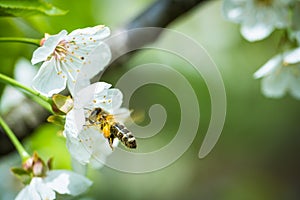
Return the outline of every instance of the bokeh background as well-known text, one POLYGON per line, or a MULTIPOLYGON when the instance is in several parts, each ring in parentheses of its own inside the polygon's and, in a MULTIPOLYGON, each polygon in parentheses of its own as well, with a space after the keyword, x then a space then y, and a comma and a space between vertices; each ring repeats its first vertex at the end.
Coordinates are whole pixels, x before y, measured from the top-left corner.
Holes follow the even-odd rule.
MULTIPOLYGON (((260 80, 253 80, 253 73, 276 53, 282 32, 277 30, 267 39, 259 42, 249 43, 242 38, 239 32, 239 26, 226 21, 222 17, 221 9, 222 1, 210 1, 197 7, 171 24, 168 28, 178 31, 192 38, 201 44, 208 52, 220 70, 226 88, 227 98, 227 116, 222 134, 217 144, 211 153, 203 159, 198 159, 198 153, 208 126, 210 118, 210 99, 207 87, 202 77, 195 73, 187 63, 174 56, 161 51, 149 50, 144 50, 138 53, 127 63, 121 67, 106 71, 102 79, 113 84, 127 71, 137 65, 152 62, 166 64, 181 72, 191 83, 198 97, 201 117, 198 134, 189 149, 175 162, 171 165, 158 171, 142 174, 132 174, 121 172, 105 167, 98 170, 89 169, 88 176, 95 182, 90 190, 82 196, 73 198, 60 195, 60 199, 169 199, 245 200, 267 200, 282 199, 295 200, 300 198, 300 162, 299 157, 300 147, 299 124, 300 102, 287 95, 280 99, 267 99, 260 93, 260 80)), ((95 0, 76 1, 66 0, 62 1, 52 0, 53 4, 69 11, 67 15, 58 17, 4 18, 0 18, 0 36, 23 36, 41 38, 44 32, 54 34, 63 29, 70 31, 78 28, 100 24, 106 24, 113 31, 127 23, 154 1, 148 0, 99 1, 95 0)), ((165 145, 175 136, 180 120, 180 107, 174 95, 166 88, 156 85, 147 85, 138 89, 131 98, 130 107, 138 117, 140 125, 145 125, 150 122, 147 112, 152 104, 162 104, 168 113, 167 123, 161 131, 152 138, 138 140, 141 151, 147 151, 154 150, 165 145)), ((58 136, 60 128, 54 125, 45 123, 36 129, 31 137, 27 138, 24 142, 27 148, 32 152, 36 149, 44 159, 54 156, 54 168, 71 168, 70 157, 65 146, 64 138, 58 136)), ((9 168, 20 164, 19 158, 14 152, 0 159, 0 199, 12 199, 22 186, 9 172, 9 168)), ((1 43, 0 48, 0 72, 12 75, 15 63, 20 56, 30 59, 35 47, 25 44, 1 43)), ((162 35, 156 42, 164 42, 168 40, 162 35)))

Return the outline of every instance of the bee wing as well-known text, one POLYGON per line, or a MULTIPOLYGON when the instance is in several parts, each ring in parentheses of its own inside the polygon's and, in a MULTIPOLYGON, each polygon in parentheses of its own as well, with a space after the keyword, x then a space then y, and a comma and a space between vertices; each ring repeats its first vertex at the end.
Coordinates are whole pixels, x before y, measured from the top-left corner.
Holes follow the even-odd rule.
POLYGON ((130 113, 132 112, 125 108, 121 108, 119 109, 118 109, 111 113, 114 117, 115 120, 122 123, 129 121, 130 121, 130 113))

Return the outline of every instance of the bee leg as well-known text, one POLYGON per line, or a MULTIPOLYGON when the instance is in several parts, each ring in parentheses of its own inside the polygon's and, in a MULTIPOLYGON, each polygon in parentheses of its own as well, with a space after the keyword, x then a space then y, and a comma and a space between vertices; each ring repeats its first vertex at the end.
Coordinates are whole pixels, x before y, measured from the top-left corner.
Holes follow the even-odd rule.
POLYGON ((113 146, 114 137, 112 134, 108 139, 109 145, 113 151, 113 147, 112 144, 113 146))
POLYGON ((84 124, 83 127, 85 131, 87 128, 94 127, 96 125, 90 124, 84 124))

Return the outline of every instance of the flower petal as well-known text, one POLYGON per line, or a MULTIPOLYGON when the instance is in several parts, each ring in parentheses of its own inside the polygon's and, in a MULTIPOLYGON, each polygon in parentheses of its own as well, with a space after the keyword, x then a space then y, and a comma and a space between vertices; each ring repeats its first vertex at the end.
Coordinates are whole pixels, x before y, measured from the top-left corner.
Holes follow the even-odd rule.
POLYGON ((51 200, 55 199, 55 193, 52 189, 48 187, 43 183, 43 179, 38 177, 33 177, 29 185, 24 188, 18 195, 16 198, 18 200, 33 200, 31 199, 38 200, 42 200, 46 199, 51 200))
POLYGON ((51 188, 57 192, 61 194, 69 194, 75 196, 80 194, 86 191, 92 184, 90 180, 83 176, 70 171, 64 170, 53 170, 48 172, 46 179, 45 177, 45 182, 49 188, 51 188))
POLYGON ((44 199, 51 200, 55 199, 56 195, 54 191, 43 182, 42 178, 38 178, 36 177, 32 179, 30 185, 32 185, 40 196, 41 199, 44 200, 44 199))
POLYGON ((290 64, 294 64, 300 62, 300 47, 298 48, 297 48, 286 53, 284 58, 284 62, 290 64))
POLYGON ((92 51, 101 43, 101 41, 110 35, 110 31, 108 27, 100 26, 96 26, 91 28, 90 27, 82 29, 79 29, 75 30, 68 35, 69 46, 69 50, 71 53, 72 51, 74 56, 79 57, 79 58, 84 60, 90 53, 92 51))
MULTIPOLYGON (((99 95, 107 92, 107 89, 111 87, 111 84, 110 84, 103 82, 98 82, 96 83, 95 83, 86 87, 78 92, 74 98, 74 103, 75 107, 84 108, 89 108, 93 107, 95 98, 95 93, 99 95)), ((103 100, 104 98, 104 94, 101 99, 98 100, 103 100)))
POLYGON ((49 97, 56 93, 58 93, 63 90, 66 86, 66 78, 64 74, 58 74, 55 68, 55 59, 51 57, 51 60, 43 63, 36 76, 34 77, 32 87, 43 95, 44 95, 49 97))
POLYGON ((113 88, 112 88, 99 93, 100 92, 95 92, 94 95, 94 99, 97 101, 94 101, 94 107, 100 107, 104 109, 106 111, 110 113, 111 113, 116 109, 120 108, 123 99, 123 95, 119 89, 113 88))
POLYGON ((33 200, 31 199, 39 200, 41 199, 39 195, 34 189, 34 188, 31 187, 33 186, 28 185, 20 191, 15 199, 16 200, 33 200))
POLYGON ((283 96, 286 92, 288 87, 289 87, 289 78, 290 78, 289 74, 287 70, 283 69, 277 73, 274 73, 269 76, 263 78, 262 83, 262 92, 265 96, 273 98, 279 98, 283 96))
POLYGON ((246 14, 246 10, 244 9, 247 7, 247 3, 250 3, 245 0, 224 0, 222 9, 224 17, 231 21, 238 23, 240 23, 244 18, 246 14))
POLYGON ((258 41, 263 39, 270 35, 273 31, 274 29, 273 25, 268 23, 269 22, 259 21, 255 19, 250 16, 243 22, 243 23, 241 27, 241 33, 245 39, 246 39, 251 42, 258 41))
MULTIPOLYGON (((79 136, 83 142, 82 143, 85 147, 85 148, 91 155, 90 162, 94 168, 98 168, 102 166, 107 156, 112 153, 112 149, 111 149, 107 140, 104 136, 103 134, 98 127, 91 127, 82 131, 79 136)), ((117 145, 117 143, 114 143, 118 140, 115 140, 113 145, 117 145)))
POLYGON ((282 59, 282 55, 277 55, 272 58, 258 70, 254 73, 254 78, 258 79, 259 78, 266 76, 272 73, 278 69, 281 65, 280 66, 282 59))
POLYGON ((90 159, 91 155, 91 154, 82 143, 82 140, 77 138, 71 137, 68 134, 66 137, 66 141, 67 147, 72 157, 75 159, 80 163, 84 165, 88 163, 90 159))
POLYGON ((72 157, 82 164, 87 164, 90 158, 90 153, 83 144, 83 142, 79 135, 82 130, 83 126, 85 123, 85 118, 84 113, 82 109, 73 109, 68 113, 66 117, 66 121, 64 129, 64 135, 66 138, 67 147, 72 157))
POLYGON ((43 45, 34 51, 33 56, 31 60, 31 63, 34 64, 44 61, 46 61, 51 54, 52 54, 59 43, 62 40, 67 36, 67 32, 66 30, 62 30, 61 32, 55 35, 52 35, 47 38, 43 45))
POLYGON ((87 174, 87 171, 88 167, 89 166, 85 165, 82 164, 72 157, 71 160, 72 167, 72 171, 78 174, 83 175, 83 176, 87 174))
POLYGON ((85 123, 85 118, 83 109, 72 109, 72 110, 68 112, 66 116, 66 120, 64 128, 64 136, 68 136, 76 138, 78 137, 78 133, 80 132, 83 127, 83 126, 85 123))
MULTIPOLYGON (((83 39, 81 38, 87 38, 88 40, 90 36, 94 36, 92 38, 95 40, 102 40, 110 35, 110 30, 109 28, 102 25, 98 25, 98 26, 84 28, 82 29, 77 29, 73 31, 69 34, 69 39, 74 40, 78 40, 79 41, 83 39), (75 39, 74 38, 75 36, 75 39), (77 37, 79 38, 76 38, 77 37)), ((90 40, 92 41, 91 38, 90 40)))
POLYGON ((83 63, 82 69, 81 70, 80 77, 91 79, 92 78, 105 68, 109 63, 111 59, 111 52, 109 46, 105 43, 101 42, 94 50, 90 52, 86 59, 83 63))
POLYGON ((290 2, 289 2, 286 0, 284 0, 277 5, 279 6, 275 6, 273 7, 274 17, 273 15, 274 22, 276 26, 276 28, 284 28, 289 26, 291 22, 289 14, 290 14, 288 9, 287 8, 287 7, 290 2))

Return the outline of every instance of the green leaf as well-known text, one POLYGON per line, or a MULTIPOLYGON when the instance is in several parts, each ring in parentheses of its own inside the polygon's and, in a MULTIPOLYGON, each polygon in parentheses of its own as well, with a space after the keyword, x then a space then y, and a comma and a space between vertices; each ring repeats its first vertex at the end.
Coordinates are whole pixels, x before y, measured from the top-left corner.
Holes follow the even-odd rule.
POLYGON ((13 173, 14 174, 19 176, 26 175, 30 174, 30 173, 22 168, 11 168, 11 170, 13 173))
POLYGON ((21 168, 11 168, 12 173, 24 184, 26 185, 30 183, 31 179, 31 173, 21 168))
POLYGON ((34 15, 48 15, 50 16, 63 15, 67 13, 67 11, 58 8, 48 3, 43 0, 0 0, 0 16, 7 16, 22 17, 26 17, 34 15))

